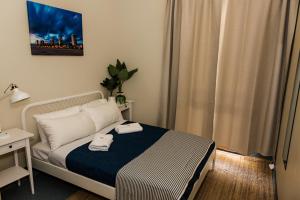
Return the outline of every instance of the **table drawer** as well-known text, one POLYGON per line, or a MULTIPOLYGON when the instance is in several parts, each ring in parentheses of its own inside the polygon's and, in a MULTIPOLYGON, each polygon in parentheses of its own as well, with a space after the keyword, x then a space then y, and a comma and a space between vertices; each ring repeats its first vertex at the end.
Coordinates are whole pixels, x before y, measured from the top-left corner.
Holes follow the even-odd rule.
POLYGON ((25 140, 21 140, 23 141, 19 141, 9 144, 5 145, 5 146, 0 147, 0 155, 2 155, 15 150, 19 149, 23 147, 25 147, 25 140))

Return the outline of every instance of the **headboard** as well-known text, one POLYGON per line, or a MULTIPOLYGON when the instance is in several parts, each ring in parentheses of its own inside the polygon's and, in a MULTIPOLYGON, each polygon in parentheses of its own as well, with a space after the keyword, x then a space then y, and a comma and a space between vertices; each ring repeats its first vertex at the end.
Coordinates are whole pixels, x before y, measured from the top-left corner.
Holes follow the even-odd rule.
POLYGON ((72 96, 69 96, 61 98, 45 101, 40 102, 36 102, 28 105, 24 108, 21 115, 22 125, 22 129, 23 129, 34 134, 33 140, 30 142, 33 144, 37 143, 40 139, 39 137, 35 119, 33 117, 34 115, 39 114, 51 112, 64 109, 70 107, 87 103, 94 100, 104 98, 103 92, 99 91, 92 91, 94 92, 90 92, 72 96))

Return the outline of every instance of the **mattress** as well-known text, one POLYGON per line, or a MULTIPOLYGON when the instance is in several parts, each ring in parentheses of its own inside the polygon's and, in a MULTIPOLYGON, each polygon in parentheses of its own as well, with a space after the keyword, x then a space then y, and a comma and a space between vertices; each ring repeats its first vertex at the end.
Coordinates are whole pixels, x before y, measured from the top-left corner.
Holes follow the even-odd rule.
POLYGON ((45 143, 40 142, 31 147, 32 151, 32 156, 37 159, 48 162, 49 155, 51 152, 50 146, 49 145, 45 143))

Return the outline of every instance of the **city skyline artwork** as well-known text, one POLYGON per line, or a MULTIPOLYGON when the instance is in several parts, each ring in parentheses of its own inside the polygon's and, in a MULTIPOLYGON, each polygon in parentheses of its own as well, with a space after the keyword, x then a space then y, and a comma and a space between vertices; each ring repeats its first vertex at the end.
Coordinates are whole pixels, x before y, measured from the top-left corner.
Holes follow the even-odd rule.
POLYGON ((60 55, 79 56, 83 56, 83 42, 82 19, 82 14, 75 12, 42 4, 33 2, 31 1, 27 1, 27 6, 29 26, 31 53, 33 55, 60 55))

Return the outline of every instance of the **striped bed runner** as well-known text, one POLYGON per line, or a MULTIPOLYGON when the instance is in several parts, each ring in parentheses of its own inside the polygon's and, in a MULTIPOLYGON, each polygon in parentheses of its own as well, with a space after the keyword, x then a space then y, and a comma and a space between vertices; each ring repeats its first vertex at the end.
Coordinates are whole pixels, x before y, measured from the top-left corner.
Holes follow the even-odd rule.
POLYGON ((185 191, 197 168, 206 155, 210 147, 214 142, 211 140, 202 138, 198 136, 178 132, 170 130, 166 133, 154 144, 142 154, 120 169, 116 178, 116 196, 118 200, 154 200, 158 199, 169 200, 176 200, 181 198, 185 191))

